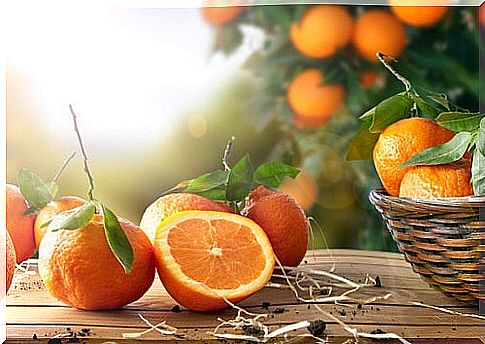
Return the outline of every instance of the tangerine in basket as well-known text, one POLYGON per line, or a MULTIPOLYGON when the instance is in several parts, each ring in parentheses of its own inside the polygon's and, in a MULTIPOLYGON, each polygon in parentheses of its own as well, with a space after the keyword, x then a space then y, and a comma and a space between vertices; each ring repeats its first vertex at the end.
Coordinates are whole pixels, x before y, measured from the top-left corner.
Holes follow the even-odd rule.
POLYGON ((39 247, 42 239, 44 235, 47 230, 46 224, 55 216, 65 211, 84 205, 87 202, 83 199, 75 196, 66 196, 58 199, 49 203, 40 210, 36 217, 34 225, 34 229, 35 243, 37 250, 39 247))
POLYGON ((311 58, 324 58, 329 57, 335 54, 337 50, 345 46, 351 41, 353 29, 353 20, 351 15, 344 6, 326 5, 316 5, 310 7, 304 14, 299 23, 293 23, 290 29, 290 37, 293 44, 300 53, 311 58))
POLYGON ((52 295, 64 303, 73 307, 86 310, 103 310, 116 309, 139 299, 151 287, 155 273, 155 259, 152 245, 144 232, 127 220, 118 217, 119 222, 133 250, 134 259, 130 274, 126 272, 113 253, 106 238, 102 215, 95 214, 86 226, 73 230, 63 230, 51 231, 58 225, 58 221, 62 221, 69 216, 71 212, 64 212, 55 217, 49 226, 41 242, 39 250, 39 271, 46 288, 52 295))
POLYGON ((197 311, 213 311, 230 307, 225 298, 233 303, 241 301, 264 287, 271 277, 275 262, 272 247, 265 233, 260 226, 251 220, 239 215, 221 212, 195 210, 179 212, 163 220, 157 230, 154 245, 156 254, 158 274, 165 288, 175 301, 189 309, 197 311))
POLYGON ((35 216, 25 216, 28 206, 27 202, 18 187, 14 185, 8 184, 6 186, 6 223, 7 231, 9 232, 16 251, 16 261, 19 263, 31 257, 36 250, 34 238, 34 224, 35 216))
POLYGON ((268 236, 276 256, 282 265, 287 266, 298 266, 303 259, 307 251, 308 245, 308 241, 309 225, 304 211, 296 201, 291 196, 284 192, 273 191, 268 189, 263 186, 259 186, 248 196, 245 207, 241 213, 251 219, 260 225, 268 236))
POLYGON ((471 176, 471 164, 469 159, 462 159, 459 161, 451 164, 424 166, 415 166, 410 169, 405 174, 400 187, 400 197, 417 198, 424 199, 448 197, 456 197, 469 196, 473 195, 473 189, 470 182, 471 176))
POLYGON ((390 125, 381 133, 373 151, 373 161, 381 182, 388 193, 393 196, 399 196, 401 182, 405 174, 411 167, 400 168, 400 165, 416 154, 430 147, 445 143, 454 137, 455 133, 439 125, 435 121, 423 118, 414 117, 400 120, 390 125))
POLYGON ((194 194, 186 193, 172 193, 161 197, 147 207, 141 219, 140 226, 152 241, 153 241, 157 229, 161 221, 167 217, 181 211, 192 210, 201 210, 227 212, 234 212, 227 204, 213 201, 205 197, 194 194))

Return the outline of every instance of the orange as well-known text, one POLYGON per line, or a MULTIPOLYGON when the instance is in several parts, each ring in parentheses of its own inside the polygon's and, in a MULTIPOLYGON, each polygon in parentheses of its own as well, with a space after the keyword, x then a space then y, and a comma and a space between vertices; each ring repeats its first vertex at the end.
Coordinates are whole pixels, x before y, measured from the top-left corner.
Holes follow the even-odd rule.
POLYGON ((180 211, 191 210, 207 210, 225 212, 234 212, 230 207, 223 203, 219 203, 198 195, 186 193, 173 193, 161 197, 147 207, 141 219, 140 226, 152 241, 155 237, 155 233, 161 221, 165 218, 180 211))
POLYGON ((154 245, 157 259, 157 267, 160 278, 165 288, 175 301, 189 309, 199 311, 214 311, 230 307, 224 298, 235 304, 264 287, 271 277, 274 266, 274 254, 269 241, 262 228, 252 221, 239 215, 229 213, 206 211, 183 211, 164 219, 158 228, 154 245))
POLYGON ((214 26, 222 26, 228 23, 240 15, 245 7, 233 6, 228 6, 226 7, 205 7, 201 8, 202 18, 208 23, 214 26))
POLYGON ((4 297, 10 288, 15 271, 16 262, 16 258, 15 251, 12 240, 7 230, 4 234, 0 234, 0 253, 4 258, 1 260, 2 276, 0 283, 1 292, 0 297, 0 301, 4 297))
POLYGON ((393 14, 381 9, 373 9, 365 12, 356 21, 353 40, 354 45, 362 57, 367 60, 377 62, 376 52, 380 52, 386 55, 394 57, 399 57, 404 50, 406 44, 407 36, 404 26, 393 14))
MULTIPOLYGON (((403 22, 409 25, 417 27, 428 27, 434 25, 442 19, 449 8, 445 6, 406 6, 416 1, 411 0, 389 0, 389 4, 391 5, 391 9, 398 18, 403 22)), ((444 2, 442 1, 434 1, 437 5, 444 2)))
POLYGON ((428 119, 415 117, 401 120, 390 125, 381 133, 373 151, 373 158, 375 167, 384 187, 391 196, 398 196, 402 179, 410 167, 400 169, 400 165, 416 154, 430 147, 444 143, 448 141, 453 137, 455 133, 439 125, 433 121, 428 119))
POLYGON ((302 54, 311 58, 323 58, 331 56, 335 54, 337 50, 347 45, 350 41, 352 37, 353 27, 353 20, 351 15, 345 7, 332 5, 316 5, 309 8, 298 23, 293 23, 290 29, 290 37, 293 44, 302 54))
POLYGON ((123 268, 112 252, 105 235, 102 216, 96 214, 86 226, 75 230, 61 230, 53 232, 49 229, 67 217, 70 213, 66 212, 54 218, 40 244, 38 265, 40 275, 48 291, 56 298, 66 304, 76 308, 88 310, 101 310, 116 309, 139 299, 149 288, 153 281, 155 273, 155 259, 152 245, 143 231, 125 219, 117 218, 133 249, 134 259, 131 272, 127 275, 123 268))
POLYGON ((16 185, 6 184, 6 223, 7 229, 12 239, 15 248, 17 263, 19 263, 31 257, 35 251, 34 230, 34 216, 24 216, 25 211, 28 209, 28 205, 19 188, 16 185))
POLYGON ((470 160, 462 159, 461 161, 451 164, 427 166, 414 166, 406 173, 402 181, 400 189, 399 197, 418 198, 424 199, 446 197, 456 197, 469 196, 473 195, 473 190, 470 183, 471 175, 471 165, 470 160))
POLYGON ((302 170, 296 177, 295 179, 289 178, 287 176, 278 189, 279 191, 284 192, 288 194, 305 210, 309 210, 314 204, 316 200, 317 196, 317 185, 313 177, 306 171, 302 170))
POLYGON ((39 248, 42 239, 47 229, 47 226, 41 226, 51 220, 55 216, 62 212, 84 205, 86 202, 85 200, 78 197, 72 196, 66 196, 51 202, 41 209, 37 216, 35 220, 34 227, 35 244, 37 249, 39 248))
POLYGON ((384 83, 384 79, 381 74, 378 73, 371 70, 369 70, 361 73, 360 78, 360 84, 362 89, 367 90, 374 86, 376 86, 383 87, 384 83))
POLYGON ((307 252, 309 225, 304 211, 292 197, 283 192, 273 191, 268 189, 263 186, 260 186, 253 191, 249 195, 244 208, 242 214, 253 220, 261 226, 267 235, 278 259, 284 266, 298 266, 307 252))
POLYGON ((318 126, 323 124, 328 121, 331 117, 342 105, 345 95, 345 90, 343 84, 325 84, 324 76, 320 70, 316 69, 309 69, 297 75, 292 81, 287 90, 287 97, 289 105, 295 113, 295 121, 304 125, 313 126, 318 126))

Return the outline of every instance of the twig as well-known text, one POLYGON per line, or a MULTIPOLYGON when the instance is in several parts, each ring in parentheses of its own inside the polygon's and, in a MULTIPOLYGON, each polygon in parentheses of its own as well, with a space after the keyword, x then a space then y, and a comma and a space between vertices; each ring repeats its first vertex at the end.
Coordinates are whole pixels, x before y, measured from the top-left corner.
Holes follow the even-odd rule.
POLYGON ((73 109, 72 105, 69 105, 70 110, 73 120, 74 125, 74 129, 76 133, 83 158, 83 162, 84 170, 86 173, 88 180, 89 184, 88 195, 88 200, 91 201, 93 200, 94 182, 94 180, 90 171, 88 163, 88 159, 86 151, 84 147, 78 126, 77 121, 77 117, 73 109))
MULTIPOLYGON (((396 71, 387 61, 387 60, 392 59, 388 56, 379 52, 375 54, 379 60, 395 77, 405 85, 406 91, 407 92, 413 90, 410 82, 396 71)), ((393 57, 392 60, 396 61, 393 57)))
POLYGON ((416 302, 411 302, 411 304, 427 308, 435 309, 436 310, 450 314, 457 315, 465 317, 477 318, 478 319, 485 320, 485 316, 479 315, 477 314, 463 313, 443 308, 425 304, 424 303, 416 302))
POLYGON ((235 140, 235 138, 233 135, 230 140, 228 142, 224 151, 223 158, 222 162, 226 171, 230 171, 231 169, 228 163, 228 158, 233 144, 235 140))
POLYGON ((70 155, 66 158, 62 165, 55 175, 52 180, 53 183, 56 183, 63 172, 68 165, 74 157, 75 157, 76 153, 75 151, 72 151, 70 155))

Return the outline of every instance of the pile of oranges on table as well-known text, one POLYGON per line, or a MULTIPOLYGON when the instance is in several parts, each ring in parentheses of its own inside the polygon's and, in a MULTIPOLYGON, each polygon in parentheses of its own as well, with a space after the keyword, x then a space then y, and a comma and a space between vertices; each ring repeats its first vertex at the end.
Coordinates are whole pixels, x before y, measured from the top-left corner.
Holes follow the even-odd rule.
POLYGON ((102 215, 95 213, 87 225, 73 230, 64 229, 56 230, 56 224, 72 214, 73 210, 86 204, 85 200, 72 196, 63 197, 49 203, 35 215, 25 216, 28 205, 17 185, 6 185, 6 213, 7 235, 6 255, 7 259, 7 291, 12 279, 16 264, 28 259, 37 249, 39 273, 47 290, 57 299, 73 307, 88 310, 116 309, 139 299, 153 284, 156 269, 165 288, 175 301, 189 309, 200 311, 212 311, 229 307, 230 303, 238 302, 264 287, 271 277, 276 260, 286 266, 297 266, 306 254, 308 242, 308 222, 303 209, 289 194, 259 186, 250 193, 240 214, 227 204, 214 201, 199 195, 187 193, 173 193, 162 196, 146 208, 139 226, 118 216, 118 220, 133 249, 134 259, 130 272, 126 273, 110 248, 104 229, 102 215))

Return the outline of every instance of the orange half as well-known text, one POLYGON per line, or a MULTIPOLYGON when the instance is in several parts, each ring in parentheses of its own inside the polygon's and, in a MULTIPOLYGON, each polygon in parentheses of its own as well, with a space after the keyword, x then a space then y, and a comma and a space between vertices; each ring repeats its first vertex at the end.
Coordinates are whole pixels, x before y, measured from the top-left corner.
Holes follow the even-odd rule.
POLYGON ((157 230, 154 243, 157 260, 157 269, 161 280, 165 288, 175 301, 188 309, 200 311, 211 311, 229 308, 228 304, 224 299, 236 303, 253 294, 264 287, 271 277, 275 262, 272 247, 263 229, 253 221, 239 215, 221 212, 205 211, 185 211, 174 214, 162 221, 157 230))

